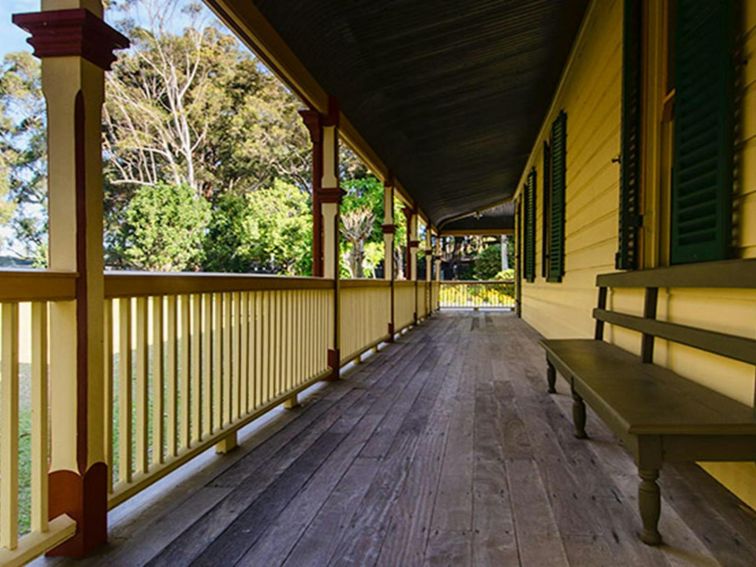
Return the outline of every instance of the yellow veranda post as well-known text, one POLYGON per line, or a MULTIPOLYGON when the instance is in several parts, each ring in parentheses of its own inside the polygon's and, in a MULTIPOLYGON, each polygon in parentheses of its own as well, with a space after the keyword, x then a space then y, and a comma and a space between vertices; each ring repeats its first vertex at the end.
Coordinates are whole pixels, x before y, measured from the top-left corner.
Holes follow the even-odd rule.
POLYGON ((52 270, 77 273, 76 300, 52 303, 50 311, 50 405, 51 458, 49 478, 49 514, 53 518, 66 513, 78 523, 76 535, 52 551, 53 555, 81 556, 107 540, 107 501, 108 469, 105 452, 105 384, 103 338, 104 310, 101 114, 104 97, 104 73, 114 60, 113 50, 128 47, 129 40, 102 21, 103 9, 100 0, 42 0, 42 12, 16 15, 13 21, 32 35, 29 41, 42 63, 42 86, 47 105, 49 224, 49 265, 52 270))

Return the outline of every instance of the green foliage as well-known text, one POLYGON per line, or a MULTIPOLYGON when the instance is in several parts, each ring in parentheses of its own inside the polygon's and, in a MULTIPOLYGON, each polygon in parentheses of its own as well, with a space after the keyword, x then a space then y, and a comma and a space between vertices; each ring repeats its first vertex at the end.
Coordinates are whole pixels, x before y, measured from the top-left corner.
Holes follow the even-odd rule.
POLYGON ((310 199, 308 195, 293 185, 276 180, 271 188, 259 190, 247 195, 247 205, 243 220, 243 240, 239 254, 248 259, 253 270, 291 275, 303 275, 311 273, 312 224, 310 199))
MULTIPOLYGON (((384 194, 383 183, 371 174, 369 174, 364 177, 348 179, 344 180, 341 185, 346 192, 342 202, 341 209, 342 214, 348 213, 363 208, 371 211, 379 221, 384 218, 384 207, 383 198, 384 194)), ((383 243, 383 235, 380 222, 376 222, 367 242, 383 243)))
POLYGON ((384 260, 384 242, 369 242, 365 245, 364 256, 364 269, 366 277, 376 277, 376 271, 379 265, 384 260))
POLYGON ((486 246, 477 256, 474 261, 474 278, 481 280, 490 280, 495 278, 496 274, 501 271, 501 246, 497 244, 486 246))
POLYGON ((252 271, 252 259, 244 252, 246 237, 246 222, 249 208, 247 199, 243 196, 231 193, 223 195, 215 202, 207 232, 203 245, 204 249, 204 257, 202 265, 203 271, 212 272, 224 272, 244 273, 252 271))
POLYGON ((6 55, 0 65, 0 224, 10 223, 17 241, 23 245, 25 254, 29 257, 39 256, 39 250, 46 242, 46 221, 43 213, 47 203, 46 186, 46 131, 44 99, 42 93, 39 61, 28 52, 13 52, 6 55))
POLYGON ((495 275, 494 280, 503 280, 510 281, 514 280, 515 274, 515 270, 512 268, 508 268, 510 269, 500 271, 495 275))
POLYGON ((187 185, 170 185, 159 182, 156 186, 141 186, 134 194, 126 210, 117 252, 129 267, 150 271, 183 271, 197 268, 201 258, 202 242, 206 227, 210 219, 210 205, 204 198, 196 196, 192 188, 187 185))
POLYGON ((360 175, 343 180, 341 186, 346 192, 341 205, 342 233, 344 240, 341 246, 344 277, 374 277, 376 268, 383 258, 383 234, 380 223, 384 217, 384 189, 381 181, 361 167, 351 152, 345 153, 347 158, 351 158, 351 165, 342 165, 341 173, 345 175, 360 175), (381 253, 380 258, 375 255, 381 253))

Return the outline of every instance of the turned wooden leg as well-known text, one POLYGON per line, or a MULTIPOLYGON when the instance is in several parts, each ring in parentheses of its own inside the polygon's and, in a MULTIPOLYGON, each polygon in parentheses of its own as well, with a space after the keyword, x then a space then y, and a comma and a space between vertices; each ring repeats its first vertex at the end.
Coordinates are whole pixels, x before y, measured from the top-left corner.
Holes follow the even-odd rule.
POLYGON ((547 359, 547 371, 548 393, 556 393, 555 385, 556 381, 556 371, 553 365, 547 359))
POLYGON ((293 394, 293 395, 285 400, 283 404, 283 407, 288 410, 291 410, 299 407, 298 396, 297 394, 293 394))
POLYGON ((573 405, 573 419, 575 430, 575 437, 582 439, 588 438, 585 430, 586 420, 586 409, 584 401, 580 395, 573 389, 572 391, 573 405))
POLYGON ((641 534, 641 540, 648 545, 658 545, 663 541, 658 530, 658 522, 660 517, 661 507, 661 503, 660 490, 657 481, 660 472, 656 469, 639 469, 639 473, 641 480, 639 487, 639 505, 643 528, 641 534))

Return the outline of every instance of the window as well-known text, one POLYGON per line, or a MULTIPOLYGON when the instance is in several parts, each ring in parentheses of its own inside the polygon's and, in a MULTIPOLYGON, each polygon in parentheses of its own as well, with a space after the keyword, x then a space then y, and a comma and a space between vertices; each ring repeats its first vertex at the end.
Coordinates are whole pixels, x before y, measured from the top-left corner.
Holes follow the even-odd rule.
POLYGON ((549 244, 549 257, 548 282, 561 282, 564 272, 564 248, 566 169, 567 114, 563 110, 552 124, 551 141, 550 195, 549 244))
POLYGON ((524 271, 525 279, 529 282, 534 282, 536 269, 535 254, 536 222, 536 170, 533 168, 528 175, 524 189, 525 201, 525 254, 524 271))

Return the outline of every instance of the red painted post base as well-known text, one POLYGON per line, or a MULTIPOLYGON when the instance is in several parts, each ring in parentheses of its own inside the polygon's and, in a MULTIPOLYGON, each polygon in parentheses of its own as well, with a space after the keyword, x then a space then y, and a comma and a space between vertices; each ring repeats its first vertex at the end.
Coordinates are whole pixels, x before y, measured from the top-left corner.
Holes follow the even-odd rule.
POLYGON ((55 471, 49 474, 49 517, 52 519, 62 514, 68 514, 77 524, 77 531, 73 537, 47 553, 48 556, 62 556, 76 558, 84 557, 99 546, 107 542, 107 514, 108 510, 107 493, 107 481, 108 469, 105 463, 99 462, 91 466, 83 476, 73 471, 55 471))
POLYGON ((340 351, 337 349, 328 349, 328 365, 331 369, 331 373, 326 377, 326 381, 334 381, 339 379, 340 369, 340 351))

